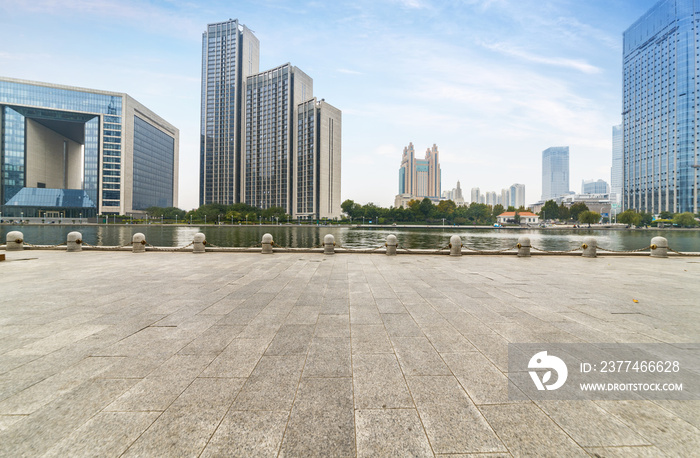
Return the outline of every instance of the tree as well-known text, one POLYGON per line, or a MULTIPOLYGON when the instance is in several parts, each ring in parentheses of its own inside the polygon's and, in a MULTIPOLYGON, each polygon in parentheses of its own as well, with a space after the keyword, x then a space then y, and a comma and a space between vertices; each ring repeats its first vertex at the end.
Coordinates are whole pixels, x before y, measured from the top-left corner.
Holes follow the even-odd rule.
POLYGON ((562 202, 558 208, 558 216, 560 220, 565 221, 569 220, 570 216, 570 213, 569 208, 564 205, 562 202))
POLYGON ((545 202, 545 203, 540 212, 540 217, 544 220, 548 219, 553 220, 559 218, 559 208, 554 200, 549 200, 545 202))
POLYGON ((420 202, 419 207, 420 212, 423 216, 424 220, 427 220, 433 210, 434 206, 432 202, 429 198, 426 197, 420 202))
POLYGON ((443 217, 447 219, 451 219, 451 218, 454 213, 456 209, 456 203, 451 200, 444 200, 439 202, 437 206, 437 210, 441 218, 443 217))
POLYGON ((672 219, 674 215, 671 212, 667 211, 663 211, 659 213, 659 219, 672 219))
POLYGON ((632 226, 638 226, 641 222, 641 216, 635 210, 630 209, 620 213, 617 217, 617 221, 620 223, 632 226))
POLYGON ((691 212, 686 212, 684 213, 676 214, 673 218, 673 224, 682 227, 694 227, 698 224, 691 212))
POLYGON ((589 211, 589 209, 585 203, 583 202, 577 202, 572 205, 569 209, 571 219, 578 220, 579 214, 585 211, 589 211))
POLYGON ((583 224, 588 224, 589 228, 591 224, 600 222, 601 216, 599 213, 590 211, 582 211, 578 217, 578 221, 583 224))
POLYGON ((494 219, 495 218, 501 214, 504 213, 505 209, 504 208, 501 204, 497 204, 493 207, 492 211, 492 215, 494 219))
POLYGON ((641 219, 640 224, 644 226, 647 226, 651 224, 653 220, 653 216, 651 213, 645 212, 640 213, 641 219))

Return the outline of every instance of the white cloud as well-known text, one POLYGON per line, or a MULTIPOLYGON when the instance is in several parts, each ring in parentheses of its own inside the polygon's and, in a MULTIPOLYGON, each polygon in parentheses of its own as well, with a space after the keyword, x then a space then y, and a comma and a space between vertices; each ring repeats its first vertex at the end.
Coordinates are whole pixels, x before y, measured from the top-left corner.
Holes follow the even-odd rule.
POLYGON ((537 55, 523 50, 505 43, 482 43, 482 46, 490 50, 498 52, 505 55, 531 62, 573 69, 588 74, 599 74, 603 70, 582 60, 559 57, 549 57, 537 55))

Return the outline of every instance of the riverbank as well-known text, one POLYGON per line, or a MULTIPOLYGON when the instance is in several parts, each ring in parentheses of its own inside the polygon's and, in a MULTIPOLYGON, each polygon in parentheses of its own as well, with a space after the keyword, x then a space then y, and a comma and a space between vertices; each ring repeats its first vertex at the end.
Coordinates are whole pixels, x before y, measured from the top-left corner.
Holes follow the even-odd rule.
POLYGON ((700 266, 694 258, 642 259, 629 257, 600 259, 416 256, 412 258, 362 255, 276 254, 194 255, 29 251, 8 253, 0 271, 0 456, 135 455, 160 456, 187 455, 381 456, 495 453, 499 456, 693 455, 700 445, 699 401, 517 401, 508 399, 508 342, 660 342, 685 347, 700 335, 698 306, 700 266))

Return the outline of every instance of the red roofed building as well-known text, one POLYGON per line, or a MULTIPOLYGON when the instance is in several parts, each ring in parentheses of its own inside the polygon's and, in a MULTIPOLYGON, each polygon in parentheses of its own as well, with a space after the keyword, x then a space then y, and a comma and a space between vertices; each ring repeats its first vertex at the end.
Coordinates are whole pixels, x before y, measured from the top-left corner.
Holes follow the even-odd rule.
POLYGON ((515 217, 517 213, 519 217, 519 224, 539 224, 539 216, 531 212, 504 212, 496 217, 499 224, 516 223, 515 217))

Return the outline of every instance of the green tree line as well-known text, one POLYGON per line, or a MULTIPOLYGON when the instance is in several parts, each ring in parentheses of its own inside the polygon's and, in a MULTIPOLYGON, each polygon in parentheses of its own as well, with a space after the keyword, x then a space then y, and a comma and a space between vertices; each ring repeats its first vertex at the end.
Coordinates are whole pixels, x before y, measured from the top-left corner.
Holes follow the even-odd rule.
POLYGON ((453 200, 444 200, 435 205, 428 197, 421 200, 411 200, 408 204, 408 208, 398 207, 384 208, 371 203, 361 205, 349 199, 340 204, 343 211, 354 223, 360 222, 364 218, 365 222, 373 221, 382 224, 402 223, 431 224, 442 223, 444 218, 445 224, 470 225, 491 225, 496 222, 496 217, 505 211, 528 211, 522 207, 518 209, 511 207, 506 209, 500 204, 494 206, 478 203, 472 203, 467 206, 457 206, 453 200))

